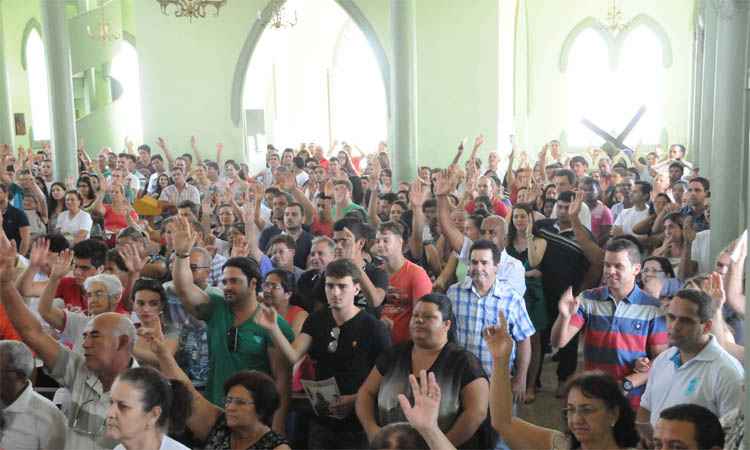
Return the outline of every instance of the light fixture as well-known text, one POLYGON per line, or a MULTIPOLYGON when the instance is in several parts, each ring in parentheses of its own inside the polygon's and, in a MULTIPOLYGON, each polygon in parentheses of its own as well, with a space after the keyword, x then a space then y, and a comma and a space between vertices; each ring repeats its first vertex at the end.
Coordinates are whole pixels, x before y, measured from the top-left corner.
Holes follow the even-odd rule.
POLYGON ((620 32, 625 28, 624 15, 621 10, 617 7, 617 0, 612 0, 606 18, 606 27, 611 33, 615 34, 620 32))
POLYGON ((112 31, 110 22, 102 19, 94 31, 90 25, 86 25, 86 30, 89 37, 93 39, 103 41, 102 42, 119 40, 121 35, 112 31))
POLYGON ((259 9, 258 14, 258 20, 262 22, 263 24, 277 29, 294 27, 298 22, 297 11, 293 9, 291 11, 287 9, 285 0, 273 0, 269 6, 268 15, 264 20, 263 15, 259 9))
POLYGON ((163 15, 169 15, 167 8, 174 5, 174 13, 175 17, 186 17, 191 20, 194 18, 206 18, 206 8, 210 7, 214 8, 216 17, 217 16, 221 7, 225 5, 227 0, 155 0, 160 4, 163 15))

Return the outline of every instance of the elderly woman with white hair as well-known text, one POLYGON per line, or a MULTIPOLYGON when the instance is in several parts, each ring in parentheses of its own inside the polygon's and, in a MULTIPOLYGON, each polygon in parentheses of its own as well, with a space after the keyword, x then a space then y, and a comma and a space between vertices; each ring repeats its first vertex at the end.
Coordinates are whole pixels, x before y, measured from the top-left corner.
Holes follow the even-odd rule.
POLYGON ((65 417, 50 401, 34 391, 30 380, 34 365, 33 355, 30 350, 23 342, 3 340, 0 343, 0 411, 0 449, 40 449, 55 450, 64 448, 66 428, 65 417))
MULTIPOLYGON (((114 275, 101 273, 87 278, 84 282, 85 297, 88 303, 86 313, 66 310, 62 304, 56 305, 54 299, 54 291, 50 289, 45 289, 40 298, 38 310, 42 318, 51 326, 61 332, 60 336, 63 343, 71 343, 74 351, 80 353, 82 350, 83 332, 90 320, 98 314, 115 311, 123 292, 123 287, 118 277, 114 275)), ((71 263, 66 258, 72 258, 72 253, 64 252, 53 267, 52 272, 58 271, 62 272, 68 269, 71 263)))

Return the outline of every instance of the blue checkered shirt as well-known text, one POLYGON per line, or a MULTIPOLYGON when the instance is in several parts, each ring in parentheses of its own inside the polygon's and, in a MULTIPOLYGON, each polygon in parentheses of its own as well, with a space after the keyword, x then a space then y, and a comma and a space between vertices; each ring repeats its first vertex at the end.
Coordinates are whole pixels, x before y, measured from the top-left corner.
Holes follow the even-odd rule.
POLYGON ((221 288, 222 286, 221 282, 223 277, 223 266, 229 259, 218 253, 216 253, 213 258, 211 264, 211 270, 209 276, 208 285, 221 288))
MULTIPOLYGON (((497 280, 485 296, 480 296, 474 287, 471 278, 467 277, 463 282, 452 285, 448 290, 447 294, 452 303, 453 311, 456 318, 457 343, 479 358, 486 373, 492 374, 493 358, 482 336, 482 331, 488 326, 498 324, 498 314, 501 308, 507 320, 509 333, 515 342, 523 341, 533 335, 536 331, 530 319, 525 306, 524 298, 505 281, 497 280)), ((511 367, 515 363, 516 345, 514 344, 510 360, 511 367)))

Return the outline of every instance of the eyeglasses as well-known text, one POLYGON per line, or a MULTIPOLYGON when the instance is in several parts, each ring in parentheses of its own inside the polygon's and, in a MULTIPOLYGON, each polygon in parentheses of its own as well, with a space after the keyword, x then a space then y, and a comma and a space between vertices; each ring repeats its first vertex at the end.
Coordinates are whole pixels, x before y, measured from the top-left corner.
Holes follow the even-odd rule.
POLYGON ((229 352, 235 353, 238 351, 239 341, 239 335, 237 327, 231 327, 227 333, 227 344, 229 352))
POLYGON ((194 272, 198 270, 211 268, 208 266, 200 266, 192 264, 189 266, 191 271, 194 272))
POLYGON ((599 411, 599 409, 591 406, 582 406, 580 407, 569 407, 562 409, 562 413, 564 418, 569 418, 574 415, 578 415, 584 418, 586 418, 599 411))
POLYGON ((656 269, 652 269, 646 268, 641 270, 641 272, 645 274, 653 274, 664 273, 664 271, 662 270, 656 269))
POLYGON ((73 412, 70 427, 71 430, 77 433, 87 436, 96 438, 102 436, 104 433, 106 421, 104 417, 85 410, 86 405, 94 404, 100 400, 100 398, 95 398, 87 401, 76 407, 73 412), (84 421, 86 426, 83 425, 84 421))
POLYGON ((334 340, 329 343, 327 347, 328 352, 333 353, 337 351, 339 339, 341 333, 341 329, 339 327, 335 327, 331 330, 330 335, 334 340))
POLYGON ((104 291, 96 291, 92 292, 89 292, 85 293, 85 297, 91 299, 101 299, 106 298, 109 296, 108 292, 104 291))
POLYGON ((274 290, 279 289, 283 287, 281 284, 267 282, 263 282, 260 287, 264 290, 274 290))
POLYGON ((238 406, 242 406, 242 407, 251 405, 255 403, 254 401, 242 399, 236 397, 226 396, 224 402, 225 407, 227 407, 233 404, 238 406))

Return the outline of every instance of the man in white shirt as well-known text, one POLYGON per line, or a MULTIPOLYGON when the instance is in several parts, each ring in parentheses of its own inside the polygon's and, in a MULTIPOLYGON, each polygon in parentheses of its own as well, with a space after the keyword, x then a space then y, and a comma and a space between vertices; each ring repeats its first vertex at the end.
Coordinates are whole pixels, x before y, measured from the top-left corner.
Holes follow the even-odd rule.
POLYGON ((174 167, 172 170, 172 178, 175 184, 165 187, 159 198, 160 203, 162 203, 163 207, 171 207, 175 208, 181 203, 186 200, 189 200, 196 204, 200 204, 200 194, 197 188, 193 185, 187 184, 184 171, 178 167, 174 167))
MULTIPOLYGON (((558 196, 563 192, 573 191, 576 184, 576 176, 573 171, 566 169, 560 169, 555 172, 553 179, 558 196)), ((581 208, 579 214, 580 223, 585 226, 590 232, 591 228, 591 213, 588 206, 585 202, 581 204, 581 208)), ((555 206, 550 217, 553 218, 557 218, 557 206, 555 206)))
POLYGON ((156 192, 158 181, 159 176, 165 173, 164 162, 162 155, 155 155, 151 157, 150 165, 153 172, 150 176, 148 181, 147 188, 147 194, 153 194, 156 192))
POLYGON ((0 448, 18 450, 61 450, 65 447, 66 424, 65 416, 52 402, 35 392, 30 380, 34 367, 34 358, 28 347, 23 342, 4 340, 0 342, 0 372, 2 376, 0 386, 0 448))
POLYGON ((649 217, 649 209, 647 203, 650 198, 652 187, 648 182, 637 181, 630 192, 630 199, 634 205, 630 208, 624 209, 617 217, 614 223, 612 235, 617 236, 624 234, 633 234, 633 226, 645 219, 649 217))
POLYGON ((636 420, 642 422, 650 421, 652 426, 656 424, 662 410, 675 405, 685 403, 697 404, 705 407, 720 417, 741 406, 743 398, 744 369, 740 363, 719 345, 715 337, 710 334, 715 308, 712 298, 703 291, 685 289, 678 292, 670 302, 666 316, 670 348, 661 353, 653 362, 650 369, 646 389, 641 401, 636 420))

